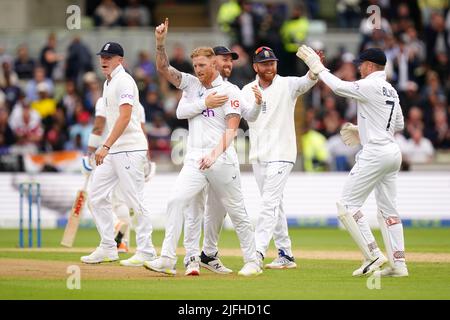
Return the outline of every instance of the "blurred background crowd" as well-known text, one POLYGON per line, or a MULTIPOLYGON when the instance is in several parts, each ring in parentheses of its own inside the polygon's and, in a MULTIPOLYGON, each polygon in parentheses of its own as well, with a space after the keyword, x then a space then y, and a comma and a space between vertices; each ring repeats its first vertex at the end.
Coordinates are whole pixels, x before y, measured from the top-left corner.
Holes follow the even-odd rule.
MULTIPOLYGON (((389 80, 398 91, 405 119, 405 129, 396 136, 404 157, 403 169, 407 170, 411 165, 433 163, 437 151, 450 152, 450 93, 450 13, 448 0, 423 1, 369 0, 335 0, 333 4, 336 13, 333 19, 326 19, 327 27, 358 33, 361 41, 357 52, 348 51, 344 34, 338 54, 327 55, 327 44, 308 37, 312 23, 319 20, 323 2, 314 0, 294 1, 294 5, 288 6, 279 1, 218 1, 216 11, 212 12, 215 27, 229 39, 227 45, 241 57, 235 62, 231 82, 241 87, 254 79, 252 56, 255 49, 262 45, 272 47, 279 59, 278 72, 284 76, 303 76, 308 69, 295 55, 299 45, 306 43, 315 49, 324 51, 328 68, 341 79, 351 82, 358 79, 357 69, 352 62, 361 50, 370 47, 378 47, 384 50, 388 59, 386 71, 389 80), (370 28, 370 17, 365 11, 371 5, 377 5, 381 10, 380 29, 370 28)), ((60 47, 56 34, 50 33, 36 56, 29 53, 29 43, 22 43, 16 48, 7 50, 0 44, 0 156, 33 154, 67 150, 86 152, 88 139, 92 129, 96 101, 102 95, 103 77, 98 71, 95 53, 83 41, 82 36, 75 36, 67 47, 60 47)), ((296 116, 300 163, 304 171, 347 171, 351 166, 358 149, 346 147, 338 136, 342 124, 347 121, 356 122, 356 106, 353 100, 336 96, 320 82, 298 104, 296 116)), ((176 107, 182 93, 157 76, 152 39, 149 35, 148 51, 142 51, 124 65, 138 83, 140 100, 146 111, 146 126, 152 155, 157 162, 170 161, 172 146, 171 137, 174 131, 187 129, 187 122, 176 118, 176 107)), ((157 22, 154 14, 159 1, 126 0, 87 1, 84 14, 96 28, 146 28, 152 31, 157 22)), ((193 73, 188 51, 182 43, 176 43, 169 52, 170 64, 182 72, 193 73)), ((206 1, 172 1, 179 4, 192 3, 204 5, 206 1)), ((246 122, 242 121, 242 129, 247 130, 246 122)), ((0 170, 7 168, 0 160, 0 170)))

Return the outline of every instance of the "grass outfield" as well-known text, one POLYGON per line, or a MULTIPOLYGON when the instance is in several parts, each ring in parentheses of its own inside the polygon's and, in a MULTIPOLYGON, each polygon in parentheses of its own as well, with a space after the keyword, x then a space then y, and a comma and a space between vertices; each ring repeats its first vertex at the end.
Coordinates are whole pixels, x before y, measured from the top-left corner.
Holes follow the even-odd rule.
MULTIPOLYGON (((450 283, 448 275, 450 271, 450 229, 405 229, 406 247, 410 277, 394 279, 381 278, 380 290, 367 288, 367 278, 352 278, 351 273, 360 263, 356 248, 346 232, 336 229, 291 229, 290 232, 299 268, 294 270, 266 270, 262 275, 252 278, 239 277, 235 274, 242 266, 242 258, 237 256, 239 247, 236 235, 231 231, 224 231, 221 236, 220 249, 228 254, 222 256, 223 262, 235 271, 231 276, 217 275, 203 269, 200 277, 183 277, 184 269, 180 261, 177 267, 178 275, 174 277, 162 275, 140 268, 124 268, 117 263, 89 266, 79 264, 79 257, 97 245, 99 237, 96 230, 85 229, 79 231, 74 250, 63 250, 59 245, 63 230, 43 230, 43 249, 26 250, 18 249, 18 230, 0 230, 0 299, 183 299, 216 299, 220 300, 233 299, 404 299, 450 299, 450 283), (68 275, 66 267, 71 265, 79 265, 81 269, 81 290, 68 290, 66 285, 68 275)), ((155 231, 153 238, 156 246, 160 247, 164 235, 163 231, 155 231)), ((380 233, 375 233, 378 243, 382 244, 380 233)), ((265 262, 272 261, 269 256, 265 262)), ((274 257, 274 251, 269 255, 274 257)))

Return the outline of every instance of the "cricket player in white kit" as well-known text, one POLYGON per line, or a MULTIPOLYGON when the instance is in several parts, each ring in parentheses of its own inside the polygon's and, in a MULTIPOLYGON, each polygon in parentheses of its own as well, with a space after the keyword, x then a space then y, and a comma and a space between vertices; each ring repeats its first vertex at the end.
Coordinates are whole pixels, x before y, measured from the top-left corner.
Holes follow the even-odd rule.
POLYGON ((264 267, 271 269, 291 269, 297 266, 292 252, 291 243, 288 232, 287 219, 283 207, 283 193, 286 183, 297 157, 297 148, 294 118, 294 113, 296 101, 299 96, 305 93, 317 83, 317 78, 310 72, 302 77, 283 77, 277 74, 277 58, 271 48, 264 46, 256 49, 253 59, 253 67, 257 75, 255 80, 243 87, 244 98, 250 101, 254 100, 252 87, 256 85, 262 90, 262 100, 261 113, 255 122, 249 122, 250 140, 250 154, 249 159, 252 164, 255 177, 262 199, 262 208, 256 227, 256 248, 263 259, 273 237, 279 256, 271 263, 264 267))
POLYGON ((353 272, 354 277, 369 274, 373 272, 375 276, 386 276, 401 277, 408 276, 408 271, 406 266, 403 230, 402 224, 396 208, 396 182, 402 159, 400 150, 394 137, 394 133, 404 128, 404 120, 397 92, 386 80, 386 75, 384 70, 386 63, 386 56, 381 49, 371 48, 362 52, 357 61, 362 79, 354 82, 343 81, 333 75, 324 67, 317 54, 310 47, 303 46, 298 49, 297 54, 308 66, 312 72, 319 75, 320 79, 338 95, 355 99, 358 107, 357 126, 349 123, 345 124, 341 130, 341 134, 345 144, 354 145, 361 143, 363 147, 356 157, 356 162, 348 177, 343 190, 341 200, 337 203, 339 219, 349 232, 363 253, 364 259, 362 266, 353 272), (366 217, 361 211, 362 206, 374 188, 378 208, 377 217, 382 234, 388 258, 384 256, 379 248, 371 231, 366 217), (388 260, 390 266, 382 270, 378 270, 388 260))
POLYGON ((111 195, 114 189, 119 184, 128 207, 134 211, 136 218, 136 241, 137 245, 136 254, 129 259, 133 265, 143 265, 144 261, 156 258, 156 252, 151 241, 152 228, 149 211, 144 205, 144 167, 147 160, 148 144, 140 123, 139 110, 138 90, 136 84, 130 75, 126 73, 122 65, 124 53, 119 43, 109 42, 104 45, 99 53, 102 71, 107 79, 104 84, 103 91, 103 96, 106 112, 106 125, 109 131, 108 137, 102 146, 95 153, 96 168, 93 172, 92 183, 89 189, 90 198, 94 219, 101 238, 100 246, 90 255, 81 257, 81 261, 85 263, 98 263, 118 260, 117 246, 114 237, 114 221, 112 213, 111 195))
MULTIPOLYGON (((192 212, 185 214, 185 229, 184 245, 186 250, 185 263, 187 270, 187 274, 193 271, 200 273, 200 265, 205 268, 213 272, 220 274, 229 274, 233 271, 226 267, 219 258, 218 239, 227 213, 226 210, 212 188, 207 186, 205 191, 198 193, 194 200, 187 210, 192 210, 192 212), (199 248, 202 220, 204 227, 204 232, 203 247, 201 253, 199 248), (200 256, 200 261, 192 260, 191 257, 200 256)), ((228 96, 217 94, 217 92, 213 92, 206 97, 200 97, 195 101, 190 103, 183 96, 177 109, 177 117, 180 119, 190 119, 200 114, 206 108, 213 109, 221 106, 228 100, 228 96)), ((223 46, 217 46, 213 48, 216 58, 216 67, 225 82, 230 77, 233 66, 233 61, 239 58, 238 54, 223 46)), ((255 102, 252 106, 242 99, 240 107, 241 111, 241 116, 248 121, 255 121, 260 114, 262 98, 260 90, 255 85, 254 90, 255 102)))
MULTIPOLYGON (((197 194, 203 190, 208 184, 212 187, 227 210, 236 230, 244 257, 245 265, 238 274, 246 276, 257 275, 262 272, 256 253, 253 229, 246 211, 241 190, 240 173, 237 155, 233 147, 233 142, 240 119, 240 111, 239 90, 234 86, 224 81, 215 69, 215 56, 212 48, 196 48, 191 56, 196 77, 180 72, 169 65, 165 47, 165 41, 169 23, 167 17, 165 23, 158 26, 155 31, 157 51, 156 60, 158 71, 168 80, 182 91, 188 102, 214 92, 227 95, 229 99, 222 107, 214 109, 206 109, 200 114, 193 118, 189 119, 189 128, 188 147, 183 167, 178 177, 167 206, 167 218, 166 231, 160 258, 145 262, 144 266, 151 270, 168 274, 176 274, 176 250, 183 223, 183 216, 188 206, 197 194)), ((198 275, 198 273, 186 273, 186 275, 198 275)))
MULTIPOLYGON (((114 216, 115 241, 117 242, 118 253, 127 253, 129 249, 131 221, 130 211, 126 204, 122 191, 120 189, 119 185, 117 185, 112 194, 112 205, 114 216)), ((95 113, 94 126, 92 132, 89 137, 88 148, 88 155, 83 163, 82 170, 85 174, 90 175, 92 172, 93 167, 90 163, 91 161, 91 157, 107 138, 108 130, 106 126, 106 107, 102 96, 97 101, 95 107, 95 113)), ((139 119, 141 126, 145 134, 145 111, 142 105, 139 102, 139 119)), ((145 181, 147 182, 150 178, 150 162, 146 162, 145 181)))

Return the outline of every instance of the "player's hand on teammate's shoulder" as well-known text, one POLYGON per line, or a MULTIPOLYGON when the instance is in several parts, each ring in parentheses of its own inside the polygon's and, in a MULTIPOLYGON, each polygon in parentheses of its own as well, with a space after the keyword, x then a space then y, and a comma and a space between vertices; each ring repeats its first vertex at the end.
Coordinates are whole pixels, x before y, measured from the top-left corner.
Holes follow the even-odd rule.
POLYGON ((255 102, 257 105, 261 105, 262 101, 262 94, 258 87, 258 85, 255 85, 251 87, 255 97, 255 102))
POLYGON ((165 39, 168 31, 169 23, 169 19, 167 18, 166 17, 164 23, 162 23, 155 28, 155 36, 157 41, 159 42, 163 42, 165 39))
POLYGON ((205 99, 205 106, 209 109, 211 109, 219 107, 226 103, 228 100, 228 96, 226 95, 217 94, 217 92, 212 92, 212 93, 208 95, 205 99))

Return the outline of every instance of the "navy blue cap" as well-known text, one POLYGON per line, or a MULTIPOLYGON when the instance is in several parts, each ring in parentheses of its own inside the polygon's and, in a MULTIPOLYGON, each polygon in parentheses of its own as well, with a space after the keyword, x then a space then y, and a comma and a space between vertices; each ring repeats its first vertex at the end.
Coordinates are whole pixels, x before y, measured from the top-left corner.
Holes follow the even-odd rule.
POLYGON ((360 64, 365 61, 369 61, 375 63, 379 65, 385 66, 386 64, 386 56, 382 49, 376 48, 369 48, 360 53, 359 58, 352 61, 356 64, 360 64))
POLYGON ((226 55, 230 54, 232 58, 232 60, 236 60, 240 57, 239 56, 236 52, 231 51, 229 48, 222 46, 217 46, 213 48, 215 55, 226 55))
POLYGON ((268 61, 278 61, 278 59, 275 55, 272 49, 268 47, 264 46, 263 46, 256 49, 253 58, 253 62, 256 63, 268 61))
POLYGON ((108 42, 102 47, 101 51, 96 54, 96 55, 105 56, 115 56, 117 55, 123 57, 124 55, 124 51, 121 45, 115 42, 108 42))

